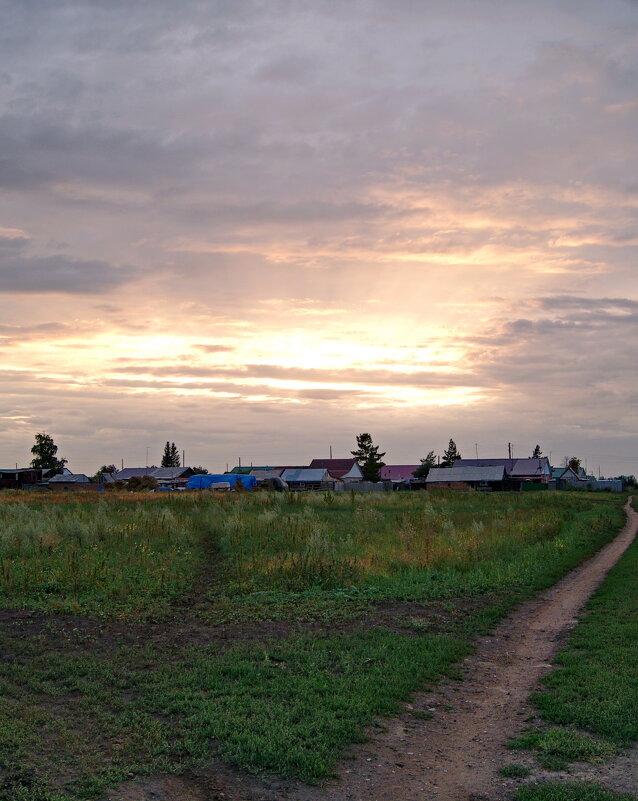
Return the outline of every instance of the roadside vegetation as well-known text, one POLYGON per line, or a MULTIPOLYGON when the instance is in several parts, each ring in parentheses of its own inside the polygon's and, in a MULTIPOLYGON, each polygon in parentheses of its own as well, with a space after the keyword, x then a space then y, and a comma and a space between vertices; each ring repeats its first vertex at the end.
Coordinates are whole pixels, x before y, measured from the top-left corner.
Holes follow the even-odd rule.
POLYGON ((39 801, 98 798, 106 786, 134 774, 186 770, 218 758, 242 768, 315 781, 330 774, 345 745, 365 738, 366 727, 395 712, 411 692, 454 674, 454 665, 469 650, 474 633, 487 630, 515 602, 550 584, 614 536, 624 521, 620 498, 595 499, 563 493, 493 494, 276 495, 263 494, 114 497, 53 501, 8 493, 0 496, 0 590, 4 608, 0 642, 7 657, 0 662, 0 800, 39 801))
MULTIPOLYGON (((543 689, 532 696, 531 702, 539 711, 543 723, 510 743, 511 747, 531 749, 535 752, 541 766, 549 770, 565 770, 571 762, 603 763, 608 761, 638 740, 638 604, 638 542, 634 542, 613 569, 588 604, 586 614, 573 631, 565 647, 555 659, 556 669, 544 679, 543 689)), ((580 798, 604 801, 618 797, 597 786, 574 783, 563 786, 554 782, 550 785, 529 786, 520 796, 521 801, 543 801, 547 799, 580 798)))

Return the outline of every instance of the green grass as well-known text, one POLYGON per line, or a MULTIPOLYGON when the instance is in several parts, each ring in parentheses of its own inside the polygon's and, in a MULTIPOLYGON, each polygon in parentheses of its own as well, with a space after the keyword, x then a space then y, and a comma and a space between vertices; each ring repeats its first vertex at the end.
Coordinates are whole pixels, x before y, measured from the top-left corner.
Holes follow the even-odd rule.
POLYGON ((530 768, 517 764, 509 764, 499 768, 499 774, 505 778, 526 778, 531 772, 530 768))
POLYGON ((0 761, 27 764, 39 775, 72 772, 80 764, 84 779, 67 783, 64 788, 71 798, 93 798, 105 783, 123 779, 127 774, 191 768, 210 760, 213 746, 224 761, 255 771, 275 772, 312 781, 330 775, 334 762, 347 744, 365 739, 364 728, 373 719, 394 714, 405 697, 423 685, 436 683, 468 649, 466 641, 449 635, 402 636, 380 628, 338 635, 302 636, 266 641, 252 647, 232 647, 220 655, 219 646, 178 649, 168 661, 160 648, 145 647, 122 649, 108 658, 72 649, 43 652, 42 643, 22 642, 19 637, 4 643, 12 648, 13 663, 0 665, 3 698, 0 707, 0 761))
MULTIPOLYGON (((634 542, 611 572, 588 604, 586 614, 573 631, 566 646, 555 659, 557 668, 545 678, 543 691, 533 694, 531 701, 539 709, 544 720, 561 726, 526 733, 510 743, 510 747, 534 749, 542 766, 550 770, 564 770, 571 761, 601 762, 608 760, 638 739, 638 594, 638 542, 634 542)), ((549 783, 522 788, 516 798, 520 801, 629 801, 630 797, 617 795, 598 785, 583 783, 549 783)))
POLYGON ((528 749, 536 752, 541 765, 547 769, 554 770, 563 770, 570 761, 581 761, 593 763, 605 762, 619 751, 613 744, 579 732, 571 728, 564 728, 558 727, 545 730, 525 733, 509 743, 508 747, 515 749, 528 749))
POLYGON ((610 791, 597 784, 577 782, 578 783, 544 783, 536 785, 528 785, 521 787, 515 797, 516 801, 636 801, 636 796, 623 794, 617 794, 610 791))
POLYGON ((619 746, 626 746, 638 739, 638 601, 638 542, 635 542, 611 571, 603 584, 588 604, 588 612, 573 632, 566 646, 554 661, 559 667, 544 680, 545 689, 532 697, 532 702, 540 711, 543 718, 553 723, 573 725, 596 734, 619 746))
POLYGON ((410 693, 452 673, 477 631, 486 631, 517 601, 550 584, 611 538, 625 519, 618 499, 597 500, 557 494, 389 494, 359 497, 245 495, 219 499, 201 495, 80 500, 0 504, 0 582, 6 606, 94 616, 21 619, 0 629, 0 644, 8 657, 0 661, 0 763, 0 800, 51 801, 98 798, 106 787, 133 773, 174 772, 204 764, 216 756, 243 769, 315 781, 330 774, 345 745, 365 738, 368 725, 395 712, 410 693), (111 630, 108 617, 120 621, 111 630))

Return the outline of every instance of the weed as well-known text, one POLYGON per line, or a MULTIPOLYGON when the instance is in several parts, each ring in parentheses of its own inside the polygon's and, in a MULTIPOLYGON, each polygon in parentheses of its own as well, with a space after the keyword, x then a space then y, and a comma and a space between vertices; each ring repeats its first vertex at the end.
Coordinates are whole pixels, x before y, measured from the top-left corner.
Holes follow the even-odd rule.
POLYGON ((527 749, 534 750, 543 761, 542 764, 549 769, 556 770, 561 770, 568 761, 581 761, 593 763, 602 763, 617 754, 617 749, 613 744, 579 732, 571 728, 557 727, 542 731, 534 731, 526 733, 512 740, 507 747, 514 749, 527 749), (554 763, 560 761, 560 767, 549 767, 548 761, 554 763))
POLYGON ((612 792, 597 784, 581 782, 572 783, 543 783, 536 785, 526 785, 520 788, 515 797, 515 801, 637 801, 636 796, 620 795, 612 792))
POLYGON ((499 774, 506 778, 526 778, 531 772, 530 768, 517 764, 509 764, 499 768, 499 774))

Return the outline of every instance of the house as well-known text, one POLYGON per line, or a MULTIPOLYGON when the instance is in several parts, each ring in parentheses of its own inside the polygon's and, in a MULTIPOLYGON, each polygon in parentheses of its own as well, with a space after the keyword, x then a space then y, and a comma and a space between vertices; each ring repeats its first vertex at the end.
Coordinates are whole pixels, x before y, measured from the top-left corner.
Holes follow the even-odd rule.
MULTIPOLYGON (((0 489, 31 489, 35 488, 46 489, 47 481, 58 472, 56 469, 45 469, 28 467, 30 468, 13 468, 0 470, 0 489)), ((71 475, 71 471, 65 467, 59 473, 65 475, 71 475)))
POLYGON ((556 484, 556 489, 566 489, 571 486, 576 485, 580 482, 580 480, 576 472, 568 467, 562 467, 558 468, 552 468, 552 478, 556 484))
POLYGON ((381 468, 380 475, 381 480, 389 480, 396 483, 403 482, 410 482, 415 480, 414 473, 421 465, 386 465, 381 468))
POLYGON ((335 478, 324 468, 302 468, 300 469, 288 469, 284 470, 281 476, 282 480, 287 483, 290 489, 298 491, 309 490, 334 489, 336 483, 341 480, 335 478))
POLYGON ((15 469, 4 469, 0 470, 0 489, 24 489, 38 484, 42 479, 42 470, 33 468, 17 468, 15 469))
POLYGON ((350 482, 363 480, 363 475, 360 467, 357 461, 353 457, 348 459, 314 459, 310 462, 309 469, 317 469, 326 470, 333 479, 338 479, 347 483, 350 482))
POLYGON ((483 467, 500 466, 504 467, 509 489, 521 489, 521 485, 526 482, 548 484, 552 481, 552 469, 546 457, 530 458, 516 459, 503 458, 485 459, 459 459, 454 463, 454 467, 483 467))
POLYGON ((153 472, 153 477, 157 482, 159 487, 165 487, 175 489, 181 487, 185 488, 189 480, 194 474, 193 470, 189 467, 171 467, 167 468, 156 468, 153 472))
POLYGON ((458 460, 452 467, 440 468, 431 468, 425 481, 428 490, 437 489, 469 490, 471 489, 487 491, 503 490, 506 476, 505 466, 501 465, 473 466, 458 466, 458 460))
POLYGON ((116 481, 128 482, 132 477, 149 477, 155 479, 159 487, 173 488, 186 487, 189 479, 194 473, 191 467, 173 467, 167 468, 159 467, 147 467, 143 468, 124 468, 113 475, 113 479, 116 481))
POLYGON ((48 481, 48 488, 52 490, 77 491, 93 491, 98 490, 99 486, 98 482, 91 482, 90 478, 84 474, 75 474, 71 473, 67 474, 62 473, 51 477, 48 481))

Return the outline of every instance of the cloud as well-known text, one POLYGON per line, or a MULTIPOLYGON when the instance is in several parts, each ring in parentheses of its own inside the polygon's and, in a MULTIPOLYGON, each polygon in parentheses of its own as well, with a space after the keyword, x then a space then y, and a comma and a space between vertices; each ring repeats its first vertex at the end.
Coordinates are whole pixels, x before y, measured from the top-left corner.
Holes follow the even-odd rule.
POLYGON ((0 236, 0 293, 34 293, 97 294, 104 293, 121 285, 132 277, 130 268, 117 267, 105 261, 96 259, 86 260, 59 254, 38 256, 28 255, 27 248, 33 241, 20 231, 20 235, 0 236))
POLYGON ((100 260, 84 260, 58 255, 39 257, 17 256, 12 257, 0 257, 0 293, 32 293, 99 294, 113 289, 125 283, 129 278, 122 269, 100 260))

